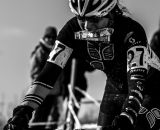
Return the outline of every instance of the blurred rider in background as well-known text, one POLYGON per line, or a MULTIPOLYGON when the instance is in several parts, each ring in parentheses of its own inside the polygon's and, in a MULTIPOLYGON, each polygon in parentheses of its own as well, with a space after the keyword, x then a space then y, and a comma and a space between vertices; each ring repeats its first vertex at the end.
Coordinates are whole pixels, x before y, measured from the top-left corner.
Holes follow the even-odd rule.
POLYGON ((159 24, 158 29, 154 32, 152 37, 151 38, 150 44, 152 48, 153 50, 154 48, 154 50, 157 54, 159 58, 160 56, 160 17, 159 20, 159 24))

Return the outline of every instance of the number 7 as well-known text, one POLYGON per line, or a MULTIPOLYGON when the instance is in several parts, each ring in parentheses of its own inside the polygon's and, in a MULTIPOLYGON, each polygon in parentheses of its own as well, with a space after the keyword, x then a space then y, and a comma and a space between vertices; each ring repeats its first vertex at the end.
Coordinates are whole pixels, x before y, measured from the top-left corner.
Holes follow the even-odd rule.
POLYGON ((140 65, 143 65, 143 60, 144 52, 144 48, 136 48, 136 52, 137 51, 141 52, 139 62, 140 65))

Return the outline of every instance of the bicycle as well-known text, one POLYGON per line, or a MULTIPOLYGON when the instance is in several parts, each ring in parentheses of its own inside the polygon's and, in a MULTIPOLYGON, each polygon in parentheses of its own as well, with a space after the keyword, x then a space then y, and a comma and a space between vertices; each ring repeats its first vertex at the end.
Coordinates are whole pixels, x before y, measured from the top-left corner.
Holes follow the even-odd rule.
POLYGON ((71 73, 70 84, 68 84, 68 87, 69 95, 67 99, 67 108, 65 116, 65 121, 59 124, 56 123, 58 122, 41 122, 33 123, 29 123, 30 129, 33 126, 45 126, 43 125, 47 126, 45 127, 57 124, 58 126, 57 130, 64 130, 81 129, 92 129, 90 128, 94 129, 96 128, 96 124, 84 124, 82 125, 79 120, 74 110, 74 107, 80 108, 80 105, 76 99, 75 95, 74 94, 74 89, 80 92, 81 93, 92 102, 98 107, 99 107, 100 103, 91 96, 86 92, 77 87, 75 87, 76 68, 76 60, 74 59, 72 60, 71 73))
MULTIPOLYGON (((79 120, 75 112, 74 113, 73 105, 71 101, 67 101, 67 111, 66 115, 68 116, 65 117, 65 121, 59 124, 57 125, 59 125, 57 129, 58 130, 69 130, 72 122, 72 117, 70 116, 73 116, 73 120, 75 121, 75 129, 96 129, 97 125, 92 123, 93 124, 84 124, 82 125, 79 120)), ((77 87, 74 88, 79 91, 85 95, 85 97, 86 97, 90 100, 88 101, 84 101, 83 104, 87 104, 94 103, 98 108, 101 101, 98 101, 96 100, 86 92, 82 90, 77 87)), ((47 126, 54 125, 58 122, 39 122, 37 123, 31 123, 28 125, 33 126, 38 126, 36 125, 42 126, 46 125, 47 126)), ((74 95, 73 97, 75 97, 74 95)))

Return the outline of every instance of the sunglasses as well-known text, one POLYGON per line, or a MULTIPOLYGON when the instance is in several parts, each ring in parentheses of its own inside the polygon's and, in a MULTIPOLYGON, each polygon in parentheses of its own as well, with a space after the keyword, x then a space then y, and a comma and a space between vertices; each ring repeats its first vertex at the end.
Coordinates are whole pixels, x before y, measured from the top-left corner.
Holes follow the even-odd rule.
POLYGON ((88 21, 95 22, 97 22, 102 18, 94 16, 90 17, 85 17, 77 16, 77 18, 78 20, 83 22, 88 21))

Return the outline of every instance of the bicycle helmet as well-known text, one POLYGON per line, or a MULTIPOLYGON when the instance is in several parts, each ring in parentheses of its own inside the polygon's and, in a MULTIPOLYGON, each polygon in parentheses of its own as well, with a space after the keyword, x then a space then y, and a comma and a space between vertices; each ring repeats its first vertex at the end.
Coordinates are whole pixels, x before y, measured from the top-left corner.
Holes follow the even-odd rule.
POLYGON ((72 12, 76 15, 82 17, 89 17, 94 16, 101 17, 105 16, 114 8, 117 3, 117 0, 69 0, 69 6, 72 12))

